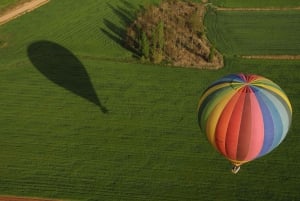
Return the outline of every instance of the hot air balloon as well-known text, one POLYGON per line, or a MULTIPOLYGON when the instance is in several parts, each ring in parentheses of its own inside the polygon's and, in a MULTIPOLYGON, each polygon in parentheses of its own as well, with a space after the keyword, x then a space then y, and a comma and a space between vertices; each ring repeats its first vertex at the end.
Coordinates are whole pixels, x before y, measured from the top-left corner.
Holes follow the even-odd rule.
POLYGON ((283 141, 286 136, 292 120, 292 109, 291 104, 287 96, 279 86, 267 78, 258 75, 232 74, 224 77, 211 84, 204 92, 201 97, 198 108, 198 121, 200 128, 206 135, 209 141, 217 151, 218 151, 233 164, 232 172, 237 174, 241 165, 263 156, 267 154, 273 150, 283 141))

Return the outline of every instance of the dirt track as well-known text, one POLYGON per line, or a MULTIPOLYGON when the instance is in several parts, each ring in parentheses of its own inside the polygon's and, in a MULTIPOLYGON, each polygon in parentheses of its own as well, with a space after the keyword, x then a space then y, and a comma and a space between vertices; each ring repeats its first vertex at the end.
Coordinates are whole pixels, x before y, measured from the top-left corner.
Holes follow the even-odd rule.
POLYGON ((296 10, 300 10, 300 7, 283 8, 275 7, 259 8, 230 8, 220 7, 216 7, 216 10, 223 11, 281 11, 296 10))
POLYGON ((242 58, 251 59, 262 59, 279 60, 300 60, 300 55, 251 55, 247 56, 242 56, 242 58))
POLYGON ((6 12, 2 15, 0 15, 0 25, 4 24, 16 18, 33 10, 49 2, 51 0, 33 0, 29 2, 27 2, 16 7, 7 12, 6 12))
MULTIPOLYGON (((53 200, 48 199, 36 198, 27 198, 23 197, 25 198, 20 197, 16 197, 2 196, 4 197, 0 197, 0 201, 55 201, 53 200)), ((57 199, 56 201, 58 201, 57 199)))

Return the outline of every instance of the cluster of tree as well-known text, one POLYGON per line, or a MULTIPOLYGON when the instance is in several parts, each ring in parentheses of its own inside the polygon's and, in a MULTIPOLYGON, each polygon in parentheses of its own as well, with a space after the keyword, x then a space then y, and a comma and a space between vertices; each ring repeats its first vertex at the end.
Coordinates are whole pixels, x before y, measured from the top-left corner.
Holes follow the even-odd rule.
POLYGON ((145 6, 132 23, 127 29, 125 41, 126 46, 132 50, 140 58, 142 62, 147 62, 160 63, 163 61, 172 65, 181 66, 213 67, 217 66, 218 67, 223 65, 222 57, 214 47, 210 43, 205 35, 206 30, 203 22, 206 6, 201 3, 194 3, 187 0, 183 1, 175 0, 164 0, 158 5, 153 5, 145 6))
POLYGON ((164 40, 164 22, 160 21, 157 25, 152 31, 152 32, 151 36, 148 36, 146 32, 142 30, 141 31, 140 47, 141 55, 141 60, 144 61, 148 61, 150 60, 155 63, 161 63, 163 59, 164 40))

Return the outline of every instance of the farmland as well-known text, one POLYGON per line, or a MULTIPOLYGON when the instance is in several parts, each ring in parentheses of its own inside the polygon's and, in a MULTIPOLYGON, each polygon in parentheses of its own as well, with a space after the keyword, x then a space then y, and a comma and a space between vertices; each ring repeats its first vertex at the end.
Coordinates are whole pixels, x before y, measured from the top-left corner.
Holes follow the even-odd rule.
POLYGON ((263 11, 218 11, 217 12, 211 11, 207 13, 206 21, 206 25, 208 29, 208 34, 209 38, 221 52, 233 55, 250 55, 263 54, 267 55, 278 54, 300 54, 300 11, 263 11))
MULTIPOLYGON (((300 119, 300 77, 299 73, 300 61, 249 60, 243 59, 235 55, 266 54, 299 54, 299 14, 295 12, 218 12, 207 15, 206 22, 209 37, 226 57, 224 69, 216 71, 178 68, 148 64, 141 64, 133 58, 131 52, 121 46, 120 39, 125 27, 126 19, 145 1, 135 0, 130 2, 114 0, 86 0, 83 5, 81 1, 51 0, 49 3, 35 11, 0 27, 0 37, 7 44, 0 48, 0 108, 1 112, 0 125, 0 194, 90 201, 107 200, 283 200, 299 200, 300 164, 298 158, 300 151, 298 143, 300 130, 297 124, 300 119), (230 164, 212 149, 198 127, 196 110, 199 97, 208 84, 224 75, 237 72, 254 73, 268 77, 281 86, 290 98, 294 110, 293 123, 286 140, 273 152, 265 157, 245 165, 237 176, 229 172, 230 164), (84 95, 73 92, 68 85, 59 85, 42 73, 30 50, 36 44, 46 44, 45 40, 57 44, 56 49, 63 51, 73 59, 68 62, 61 59, 67 68, 72 66, 74 58, 88 74, 81 77, 81 83, 90 82, 102 105, 107 109, 106 113, 84 95), (275 15, 279 20, 273 37, 268 37, 266 32, 270 27, 275 15), (243 25, 241 19, 250 21, 259 15, 257 19, 251 29, 243 25), (265 46, 260 46, 259 40, 264 40, 265 46), (233 38, 239 39, 240 48, 233 38), (218 37, 219 31, 224 35, 218 37)), ((74 75, 68 74, 62 69, 59 74, 67 80, 74 75)), ((91 90, 91 86, 84 84, 82 90, 91 90)))

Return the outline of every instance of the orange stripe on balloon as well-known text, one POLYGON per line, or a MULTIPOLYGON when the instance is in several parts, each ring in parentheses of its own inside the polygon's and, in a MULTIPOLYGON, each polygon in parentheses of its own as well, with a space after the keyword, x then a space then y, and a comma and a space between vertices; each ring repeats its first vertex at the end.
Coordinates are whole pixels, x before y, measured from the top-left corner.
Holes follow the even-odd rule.
POLYGON ((218 122, 223 110, 225 106, 232 97, 236 92, 236 91, 232 89, 233 90, 228 91, 228 93, 222 99, 215 107, 211 112, 208 118, 206 125, 207 125, 206 130, 206 134, 208 139, 213 146, 217 149, 216 145, 215 136, 216 126, 218 122))

